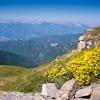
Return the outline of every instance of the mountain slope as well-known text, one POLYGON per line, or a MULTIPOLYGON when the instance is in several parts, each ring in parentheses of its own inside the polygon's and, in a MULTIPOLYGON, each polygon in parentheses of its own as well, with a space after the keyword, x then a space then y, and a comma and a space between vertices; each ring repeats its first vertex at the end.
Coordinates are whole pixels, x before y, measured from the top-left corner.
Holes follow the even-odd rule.
POLYGON ((68 35, 64 35, 58 36, 60 35, 51 36, 47 36, 38 38, 34 38, 29 40, 19 40, 15 41, 17 40, 1 41, 0 44, 0 50, 4 51, 11 52, 18 55, 23 56, 28 59, 32 61, 31 64, 28 65, 31 66, 29 65, 34 65, 34 66, 49 62, 54 59, 58 56, 67 53, 65 52, 69 52, 67 51, 76 47, 76 41, 77 41, 79 36, 81 35, 79 34, 66 34, 68 35))
POLYGON ((23 67, 28 66, 26 67, 31 66, 33 65, 31 65, 32 63, 32 62, 28 60, 28 59, 23 56, 18 55, 8 52, 0 51, 0 64, 7 65, 12 65, 25 66, 23 67))
POLYGON ((37 92, 41 90, 41 87, 44 82, 45 84, 45 80, 43 76, 44 71, 48 69, 49 68, 49 64, 45 65, 42 65, 38 67, 34 68, 25 68, 17 66, 1 65, 0 66, 0 90, 7 91, 13 91, 28 92, 37 92))

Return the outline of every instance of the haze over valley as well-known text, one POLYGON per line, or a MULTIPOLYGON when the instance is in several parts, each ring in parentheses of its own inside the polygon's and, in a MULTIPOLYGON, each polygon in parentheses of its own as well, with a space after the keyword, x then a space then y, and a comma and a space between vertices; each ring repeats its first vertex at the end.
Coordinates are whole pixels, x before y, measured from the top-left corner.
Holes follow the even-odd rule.
MULTIPOLYGON (((2 54, 2 58, 5 63, 4 64, 12 64, 21 66, 32 67, 49 62, 51 61, 58 56, 59 56, 68 52, 68 50, 75 48, 77 45, 77 43, 76 43, 80 35, 84 32, 89 28, 87 25, 81 24, 70 24, 64 25, 60 24, 48 23, 44 22, 44 23, 24 23, 18 22, 14 23, 10 22, 9 23, 5 22, 6 23, 2 22, 4 23, 0 23, 0 50, 9 53, 9 56, 7 58, 4 56, 8 56, 6 54, 2 54), (24 58, 16 61, 17 57, 18 55, 19 57, 17 58, 24 58), (10 55, 11 52, 13 55, 12 57, 12 54, 10 55), (15 54, 15 58, 14 56, 15 54), (26 61, 23 61, 24 60, 26 61)), ((3 62, 1 63, 2 65, 3 63, 3 62)))

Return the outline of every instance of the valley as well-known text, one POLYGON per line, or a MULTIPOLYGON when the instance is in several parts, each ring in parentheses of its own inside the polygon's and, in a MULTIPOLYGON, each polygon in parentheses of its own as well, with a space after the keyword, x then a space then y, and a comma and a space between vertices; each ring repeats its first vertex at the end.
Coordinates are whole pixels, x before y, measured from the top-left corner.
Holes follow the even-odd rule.
POLYGON ((79 37, 88 27, 88 26, 81 24, 78 27, 74 24, 62 25, 58 24, 44 23, 39 24, 35 23, 36 24, 26 23, 20 23, 16 22, 18 23, 0 23, 0 50, 2 54, 2 57, 0 57, 1 61, 0 64, 4 64, 21 66, 26 67, 35 67, 41 64, 45 64, 53 60, 58 56, 62 55, 73 49, 77 47, 77 41, 79 37), (37 34, 38 36, 35 35, 37 34), (6 52, 4 53, 2 52, 6 52))

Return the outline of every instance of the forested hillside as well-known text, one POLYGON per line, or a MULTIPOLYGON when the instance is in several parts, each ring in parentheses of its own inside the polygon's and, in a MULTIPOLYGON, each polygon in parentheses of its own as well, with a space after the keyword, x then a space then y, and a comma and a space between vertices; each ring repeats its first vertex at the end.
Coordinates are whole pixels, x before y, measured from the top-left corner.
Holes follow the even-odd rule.
POLYGON ((25 67, 29 67, 33 66, 32 63, 32 62, 33 61, 29 60, 23 56, 17 55, 13 53, 8 52, 0 51, 0 65, 16 65, 20 67, 21 66, 25 67))
MULTIPOLYGON (((29 40, 17 40, 1 41, 0 44, 0 50, 3 51, 13 53, 21 57, 21 56, 25 58, 25 64, 24 61, 19 64, 17 64, 17 62, 22 61, 20 60, 16 62, 16 65, 25 66, 30 67, 28 66, 35 67, 38 65, 50 62, 51 61, 56 58, 56 57, 66 53, 67 52, 71 49, 75 48, 77 44, 76 41, 77 41, 79 36, 81 35, 79 34, 66 34, 68 35, 64 35, 58 36, 60 35, 51 36, 47 36, 38 38, 34 38, 29 40)), ((5 62, 4 61, 9 63, 10 60, 11 63, 13 60, 13 59, 18 59, 15 57, 16 58, 10 57, 10 53, 7 57, 8 58, 9 58, 9 61, 6 58, 5 60, 1 63, 5 62)), ((1 56, 0 59, 2 59, 1 56)), ((6 57, 6 55, 4 56, 6 57)), ((14 64, 15 66, 15 63, 14 64)))

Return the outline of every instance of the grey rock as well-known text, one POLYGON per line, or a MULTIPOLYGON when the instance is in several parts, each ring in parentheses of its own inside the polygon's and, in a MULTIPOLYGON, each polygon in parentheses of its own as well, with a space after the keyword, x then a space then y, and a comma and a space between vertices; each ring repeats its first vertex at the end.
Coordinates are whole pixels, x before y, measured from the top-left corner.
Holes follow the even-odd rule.
POLYGON ((61 88, 59 92, 60 96, 61 96, 62 100, 71 99, 72 99, 77 90, 77 83, 75 79, 73 79, 71 80, 66 82, 61 88))
POLYGON ((80 41, 78 44, 78 50, 81 50, 86 48, 86 42, 84 41, 80 41))
POLYGON ((98 86, 97 87, 93 89, 90 100, 100 100, 100 85, 98 86))
POLYGON ((91 95, 92 90, 91 86, 89 86, 82 89, 80 89, 76 92, 75 96, 76 98, 89 96, 91 95))
POLYGON ((55 85, 54 83, 46 83, 48 84, 43 84, 42 87, 41 95, 46 96, 44 97, 49 97, 56 98, 59 94, 58 95, 58 90, 55 85))

